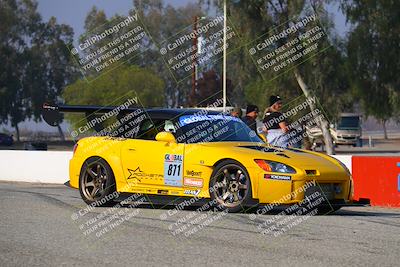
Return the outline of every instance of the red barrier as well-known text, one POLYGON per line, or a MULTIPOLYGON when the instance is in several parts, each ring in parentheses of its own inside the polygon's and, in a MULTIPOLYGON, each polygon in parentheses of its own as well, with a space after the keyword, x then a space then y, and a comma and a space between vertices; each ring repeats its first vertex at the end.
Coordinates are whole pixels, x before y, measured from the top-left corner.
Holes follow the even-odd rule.
POLYGON ((362 198, 371 200, 371 205, 377 206, 400 207, 400 157, 370 156, 352 156, 352 171, 354 182, 354 199, 358 200, 362 198))

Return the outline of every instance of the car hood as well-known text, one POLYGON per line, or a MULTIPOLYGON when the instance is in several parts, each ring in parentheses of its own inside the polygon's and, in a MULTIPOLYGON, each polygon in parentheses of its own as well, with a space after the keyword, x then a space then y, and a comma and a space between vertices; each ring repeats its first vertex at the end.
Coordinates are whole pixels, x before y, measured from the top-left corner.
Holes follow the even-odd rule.
POLYGON ((302 169, 326 169, 343 171, 343 169, 337 161, 337 160, 324 154, 311 151, 296 149, 287 149, 271 146, 267 144, 257 144, 249 142, 212 142, 201 144, 204 146, 210 147, 227 148, 231 151, 239 152, 242 155, 246 155, 255 159, 265 159, 279 162, 302 169))

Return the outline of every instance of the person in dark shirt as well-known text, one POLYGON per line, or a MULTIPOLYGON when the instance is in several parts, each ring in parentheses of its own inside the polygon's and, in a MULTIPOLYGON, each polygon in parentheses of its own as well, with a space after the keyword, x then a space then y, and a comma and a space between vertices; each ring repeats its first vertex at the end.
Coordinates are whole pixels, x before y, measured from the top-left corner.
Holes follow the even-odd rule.
POLYGON ((264 117, 263 122, 264 126, 264 130, 267 134, 267 139, 270 144, 283 147, 287 147, 288 145, 285 135, 288 131, 288 127, 287 122, 284 116, 281 112, 282 106, 283 105, 282 100, 278 95, 272 95, 270 98, 270 106, 267 110, 264 117))
POLYGON ((245 122, 247 126, 257 134, 256 118, 257 118, 259 111, 258 107, 255 105, 251 105, 251 104, 247 106, 246 111, 246 115, 242 120, 245 122))

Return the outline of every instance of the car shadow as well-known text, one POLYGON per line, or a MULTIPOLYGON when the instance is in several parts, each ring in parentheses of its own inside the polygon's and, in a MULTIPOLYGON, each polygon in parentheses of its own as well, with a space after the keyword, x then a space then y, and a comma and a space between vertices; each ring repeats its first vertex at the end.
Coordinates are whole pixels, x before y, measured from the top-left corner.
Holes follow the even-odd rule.
POLYGON ((357 216, 361 217, 365 216, 372 217, 383 217, 400 218, 400 212, 381 211, 377 212, 378 211, 373 211, 367 210, 363 211, 359 210, 355 211, 356 210, 350 210, 342 209, 340 210, 335 212, 334 215, 339 216, 357 216))
MULTIPOLYGON (((381 211, 359 210, 349 210, 343 208, 337 211, 327 211, 316 215, 319 216, 323 216, 327 215, 332 216, 341 216, 345 217, 347 216, 352 217, 356 216, 359 217, 381 217, 400 218, 400 212, 381 211)), ((174 205, 166 205, 158 204, 145 203, 135 206, 131 206, 128 204, 124 204, 120 207, 127 208, 154 209, 165 210, 172 210, 176 209, 180 211, 198 211, 201 206, 186 206, 182 208, 178 208, 178 206, 174 205)), ((286 207, 276 207, 273 209, 266 212, 262 212, 263 206, 257 207, 251 207, 246 209, 238 214, 255 214, 260 216, 265 215, 267 216, 280 214, 288 208, 286 207)), ((207 209, 203 209, 199 212, 206 212, 210 210, 214 210, 214 208, 209 208, 207 209)), ((360 206, 367 208, 370 206, 360 206)), ((286 215, 294 214, 292 213, 287 213, 286 215)))

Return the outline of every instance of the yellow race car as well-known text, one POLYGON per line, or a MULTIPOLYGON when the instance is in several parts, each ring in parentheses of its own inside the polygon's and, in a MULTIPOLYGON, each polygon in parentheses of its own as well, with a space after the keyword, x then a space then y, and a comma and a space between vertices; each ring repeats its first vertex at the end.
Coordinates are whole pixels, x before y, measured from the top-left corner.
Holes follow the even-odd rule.
MULTIPOLYGON (((165 205, 176 199, 210 200, 220 208, 233 213, 258 204, 297 204, 317 194, 323 196, 326 204, 336 209, 352 201, 352 178, 348 169, 339 161, 329 156, 319 153, 296 149, 285 149, 269 146, 253 132, 238 118, 211 111, 202 111, 191 109, 146 109, 140 121, 136 119, 137 126, 127 134, 128 129, 133 127, 123 127, 131 123, 126 122, 118 126, 122 129, 117 135, 88 137, 79 140, 75 146, 73 157, 70 162, 70 185, 75 188, 79 188, 81 196, 86 203, 104 205, 114 201, 116 197, 123 193, 132 194, 137 193, 165 200, 165 205)), ((126 109, 125 113, 134 112, 126 109)))

